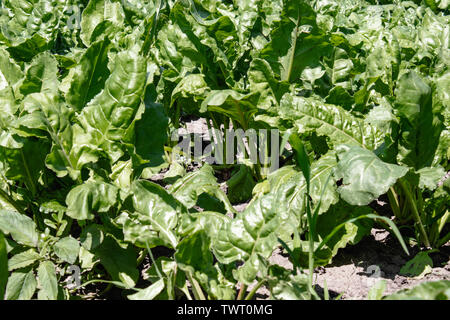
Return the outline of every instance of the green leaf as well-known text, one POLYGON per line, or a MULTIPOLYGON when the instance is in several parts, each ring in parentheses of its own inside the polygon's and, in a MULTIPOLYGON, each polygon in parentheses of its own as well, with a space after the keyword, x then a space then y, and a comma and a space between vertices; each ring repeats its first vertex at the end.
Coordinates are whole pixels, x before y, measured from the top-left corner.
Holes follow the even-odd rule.
POLYGON ((19 243, 28 246, 35 247, 38 243, 39 235, 37 230, 36 225, 32 219, 24 215, 14 211, 10 211, 0 210, 0 229, 3 233, 7 234, 11 234, 12 238, 19 243))
POLYGON ((117 203, 119 195, 119 190, 116 186, 103 182, 91 181, 75 187, 67 194, 66 203, 68 208, 66 213, 69 217, 80 220, 92 219, 95 218, 94 213, 106 213, 117 203))
POLYGON ((397 157, 398 162, 412 167, 417 170, 431 165, 435 155, 443 125, 440 117, 441 107, 438 105, 433 106, 432 99, 432 91, 428 84, 415 72, 411 71, 400 78, 396 92, 396 99, 395 108, 401 119, 400 127, 401 133, 399 140, 399 153, 397 157))
POLYGON ((79 63, 73 70, 72 81, 71 79, 70 87, 66 95, 67 102, 77 110, 81 110, 90 100, 102 90, 105 83, 110 74, 107 66, 108 64, 108 52, 110 43, 108 39, 103 39, 92 44, 86 51, 81 58, 79 63))
POLYGON ((42 258, 41 257, 34 249, 29 249, 29 250, 19 253, 11 257, 8 262, 8 270, 11 271, 21 268, 26 267, 32 264, 36 261, 42 258))
POLYGON ((94 252, 96 257, 100 258, 100 262, 105 268, 114 281, 121 281, 126 287, 131 288, 135 286, 139 276, 136 264, 137 257, 135 251, 131 246, 127 246, 126 249, 119 245, 115 239, 110 236, 107 236, 100 246, 96 248, 94 252))
POLYGON ((187 208, 177 200, 163 188, 149 181, 135 181, 132 186, 131 191, 131 198, 133 207, 135 212, 130 214, 125 220, 123 228, 125 240, 131 242, 140 247, 145 248, 148 246, 151 248, 159 245, 163 245, 176 248, 178 240, 175 230, 179 220, 178 215, 187 214, 187 208))
POLYGON ((280 77, 282 81, 292 82, 298 79, 298 77, 307 66, 318 65, 320 57, 328 55, 331 50, 331 45, 326 35, 322 34, 316 25, 316 14, 307 1, 289 0, 284 3, 283 10, 279 21, 274 25, 270 35, 271 40, 261 52, 261 57, 268 61, 271 65, 273 69, 280 77))
POLYGON ((44 91, 53 91, 57 88, 58 84, 57 75, 58 70, 57 67, 57 62, 55 58, 47 52, 38 55, 34 58, 29 66, 26 71, 25 77, 20 88, 20 92, 24 95, 44 91))
POLYGON ((75 263, 76 260, 78 256, 80 248, 79 242, 75 239, 70 236, 63 238, 56 242, 53 247, 55 254, 61 259, 71 264, 75 263))
POLYGON ((105 156, 109 158, 113 165, 124 153, 125 146, 123 142, 131 142, 130 128, 133 129, 139 110, 146 80, 146 60, 141 56, 132 50, 119 52, 115 57, 111 75, 106 81, 104 89, 91 100, 83 109, 78 118, 85 133, 90 137, 89 142, 102 150, 105 156))
POLYGON ((444 175, 445 177, 445 170, 441 167, 426 167, 417 171, 416 173, 419 174, 419 188, 423 189, 426 188, 430 190, 435 190, 438 186, 439 181, 441 180, 444 175))
POLYGON ((286 82, 281 82, 276 79, 274 74, 267 61, 260 59, 253 59, 250 65, 250 68, 248 72, 250 91, 255 92, 261 92, 258 103, 258 108, 267 110, 273 107, 278 107, 283 96, 289 89, 289 84, 286 82))
POLYGON ((351 218, 340 224, 334 227, 331 232, 330 231, 315 250, 315 252, 320 252, 321 248, 325 245, 343 228, 350 223, 352 223, 363 219, 380 220, 387 224, 390 228, 399 241, 403 249, 408 256, 409 252, 399 230, 393 222, 389 218, 381 216, 374 214, 363 214, 356 217, 351 218))
POLYGON ((205 99, 210 90, 202 74, 190 74, 180 80, 179 82, 172 92, 172 94, 170 106, 173 107, 175 103, 180 106, 183 111, 187 113, 194 113, 194 114, 198 111, 199 103, 205 99))
POLYGON ((244 130, 248 130, 248 123, 257 110, 258 96, 257 92, 245 95, 233 90, 226 89, 228 90, 215 90, 211 91, 202 103, 200 108, 200 112, 207 112, 205 111, 217 112, 225 115, 238 122, 244 130))
MULTIPOLYGON (((145 162, 149 161, 148 166, 152 167, 156 167, 164 163, 164 146, 167 140, 167 131, 169 120, 163 106, 160 104, 151 102, 151 100, 146 94, 145 103, 145 110, 141 118, 136 122, 134 143, 133 148, 135 148, 135 156, 140 158, 145 162)), ((150 91, 148 88, 146 92, 150 91)))
POLYGON ((1 36, 2 42, 8 46, 7 49, 16 60, 29 61, 37 54, 50 48, 56 37, 59 20, 58 11, 62 10, 62 4, 52 0, 43 0, 39 1, 29 0, 22 0, 20 1, 8 1, 6 5, 10 11, 10 14, 2 14, 2 25, 1 36))
POLYGON ((46 299, 51 300, 56 300, 58 295, 58 287, 56 273, 54 264, 50 261, 44 261, 39 265, 38 272, 38 277, 41 290, 40 292, 44 295, 46 299))
MULTIPOLYGON (((317 232, 321 239, 325 239, 333 230, 337 226, 345 222, 344 228, 342 228, 331 237, 326 246, 330 249, 328 260, 325 259, 325 252, 321 254, 322 264, 326 264, 330 263, 332 258, 337 254, 339 249, 344 248, 349 245, 354 245, 360 241, 364 236, 369 235, 373 225, 371 220, 358 220, 346 223, 350 219, 374 212, 373 210, 367 206, 357 207, 359 206, 352 206, 342 201, 341 201, 330 207, 325 213, 318 216, 317 221, 317 232)), ((307 263, 307 257, 305 257, 305 263, 307 263)))
POLYGON ((222 224, 227 222, 230 218, 226 215, 215 212, 204 211, 202 212, 197 212, 186 215, 182 215, 182 220, 179 227, 177 231, 180 236, 187 236, 195 233, 199 231, 204 231, 208 235, 210 239, 215 239, 220 229, 222 224))
POLYGON ((309 289, 308 282, 308 278, 306 274, 297 274, 295 275, 291 272, 278 265, 272 265, 269 270, 269 279, 268 283, 271 296, 272 299, 277 300, 311 300, 311 295, 309 289))
MULTIPOLYGON (((306 209, 305 196, 307 189, 307 184, 302 172, 295 167, 287 165, 268 175, 268 179, 270 186, 270 193, 274 194, 286 204, 288 212, 280 212, 280 216, 287 223, 286 227, 292 229, 292 222, 288 216, 296 217, 297 225, 304 214, 306 209)), ((312 162, 310 169, 310 196, 313 204, 318 205, 320 198, 321 200, 318 215, 328 211, 329 207, 338 202, 339 198, 334 178, 331 176, 337 164, 335 152, 332 151, 322 156, 319 160, 312 162)), ((287 235, 281 232, 280 234, 284 239, 287 235)))
POLYGON ((383 296, 383 294, 386 288, 386 280, 380 280, 371 287, 368 293, 368 295, 367 299, 370 300, 381 300, 383 296))
POLYGON ((39 178, 45 167, 45 162, 44 160, 49 150, 49 144, 43 139, 38 140, 32 139, 27 139, 24 143, 22 149, 14 149, 0 148, 0 162, 5 163, 6 167, 5 176, 10 179, 22 181, 33 196, 38 192, 39 186, 39 178))
POLYGON ((210 239, 203 230, 190 235, 182 240, 178 245, 177 250, 174 257, 180 269, 193 276, 208 293, 209 297, 213 299, 224 299, 226 300, 234 298, 234 285, 221 280, 217 270, 213 265, 213 256, 210 250, 210 239))
POLYGON ((98 258, 96 261, 95 256, 95 255, 83 247, 80 247, 79 260, 81 264, 80 266, 82 269, 86 269, 90 270, 99 262, 98 258))
POLYGON ((88 47, 91 43, 91 38, 94 32, 96 27, 105 21, 109 21, 116 26, 122 25, 124 20, 124 14, 123 10, 119 1, 111 0, 113 1, 105 0, 93 0, 88 3, 87 7, 83 10, 81 24, 81 34, 80 36, 84 44, 88 47))
POLYGON ((433 261, 429 256, 427 252, 419 252, 414 258, 410 260, 401 268, 399 273, 400 275, 413 277, 422 278, 427 274, 432 272, 433 265, 433 261))
MULTIPOLYGON (((214 176, 214 170, 210 165, 206 164, 197 171, 190 173, 177 181, 169 188, 169 192, 179 201, 185 205, 189 209, 195 206, 199 201, 201 195, 206 194, 220 201, 227 212, 234 212, 234 211, 226 195, 221 189, 214 176)), ((211 210, 216 208, 204 208, 211 210)))
POLYGON ((84 229, 83 230, 80 236, 80 240, 83 247, 87 250, 92 250, 99 246, 103 241, 104 239, 104 235, 103 228, 101 225, 95 224, 90 224, 84 229))
POLYGON ((285 94, 281 102, 280 112, 281 118, 291 121, 300 134, 311 132, 316 132, 318 136, 327 136, 332 144, 332 146, 336 146, 340 144, 346 144, 358 146, 373 150, 381 144, 383 137, 382 133, 377 131, 376 127, 369 125, 361 119, 356 117, 349 112, 338 106, 326 104, 316 99, 300 97, 294 96, 290 94, 285 94))
POLYGON ((6 289, 5 298, 7 300, 30 300, 33 296, 35 292, 37 285, 34 272, 32 270, 28 271, 17 271, 12 273, 9 278, 6 289))
POLYGON ((253 189, 256 183, 252 175, 252 169, 245 165, 239 165, 237 172, 233 174, 231 178, 226 181, 227 187, 227 195, 231 203, 236 204, 243 203, 247 201, 251 198, 253 189))
POLYGON ((405 175, 409 170, 408 168, 383 162, 373 152, 359 147, 342 145, 337 149, 338 163, 334 175, 336 180, 342 179, 342 184, 338 189, 342 198, 349 203, 355 205, 366 205, 388 191, 391 186, 395 184, 397 180, 405 175))
POLYGON ((407 289, 401 290, 393 294, 384 297, 385 300, 446 300, 450 299, 450 280, 441 280, 439 281, 432 281, 423 283, 418 285, 411 289, 407 289))
MULTIPOLYGON (((178 53, 186 60, 186 56, 190 61, 186 61, 188 66, 192 63, 195 65, 201 65, 205 69, 204 73, 211 83, 216 87, 222 82, 226 82, 232 85, 234 81, 230 71, 239 56, 241 49, 238 45, 238 37, 235 26, 229 16, 224 14, 212 19, 208 19, 198 11, 192 3, 188 6, 178 1, 173 7, 170 13, 170 17, 176 24, 183 34, 178 36, 182 39, 177 44, 178 53)), ((173 54, 171 45, 165 47, 170 50, 170 55, 174 55, 173 54)))
POLYGON ((79 179, 81 169, 85 164, 96 161, 98 157, 98 148, 88 143, 86 134, 82 132, 79 126, 72 126, 74 113, 72 109, 68 108, 62 100, 60 96, 54 93, 37 93, 27 96, 24 102, 24 108, 28 113, 18 119, 18 123, 21 133, 39 136, 43 131, 48 135, 52 142, 52 146, 50 152, 46 157, 45 162, 46 166, 55 172, 58 177, 65 177, 68 173, 73 180, 79 179))
POLYGON ((129 300, 152 300, 157 296, 164 290, 165 286, 164 280, 160 279, 148 287, 134 294, 130 295, 127 296, 129 300))
POLYGON ((8 267, 8 260, 6 242, 3 233, 0 232, 0 300, 4 300, 5 290, 7 283, 9 274, 8 267))
POLYGON ((3 87, 9 86, 12 88, 23 78, 23 74, 20 68, 10 57, 9 52, 0 47, 0 71, 1 75, 0 78, 2 81, 0 87, 5 88, 3 87))
POLYGON ((213 244, 214 253, 219 262, 226 264, 238 261, 243 261, 244 263, 236 272, 235 276, 237 280, 250 285, 260 271, 263 275, 266 270, 266 264, 265 260, 269 258, 277 244, 277 240, 276 231, 280 224, 280 219, 277 213, 282 210, 282 204, 273 194, 266 194, 256 200, 234 219, 222 224, 221 228, 213 244))

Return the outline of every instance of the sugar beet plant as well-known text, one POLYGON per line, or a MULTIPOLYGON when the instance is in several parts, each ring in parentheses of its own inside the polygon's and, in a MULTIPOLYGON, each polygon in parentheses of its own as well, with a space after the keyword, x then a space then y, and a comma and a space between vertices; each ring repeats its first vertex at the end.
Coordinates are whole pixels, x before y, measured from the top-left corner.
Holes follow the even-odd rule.
POLYGON ((442 179, 450 168, 450 64, 448 2, 444 0, 417 1, 189 0, 9 0, 0 2, 0 297, 7 299, 68 299, 102 297, 114 286, 128 299, 252 299, 260 286, 266 286, 272 299, 318 299, 312 278, 314 267, 329 264, 340 248, 357 243, 376 225, 393 231, 407 252, 403 237, 423 248, 443 246, 449 239, 449 180, 442 179), (280 168, 270 173, 261 169, 261 163, 206 164, 186 174, 187 164, 174 160, 175 145, 170 136, 184 124, 187 115, 206 119, 209 129, 278 129, 280 133, 280 168), (287 270, 268 259, 278 247, 288 253, 295 270, 287 270), (165 185, 155 183, 151 178, 166 168, 165 185), (237 212, 231 204, 250 202, 243 212, 237 212), (227 182, 217 182, 224 170, 233 174, 227 182), (79 277, 72 276, 72 270, 79 270, 79 277), (374 205, 385 200, 386 206, 374 205))

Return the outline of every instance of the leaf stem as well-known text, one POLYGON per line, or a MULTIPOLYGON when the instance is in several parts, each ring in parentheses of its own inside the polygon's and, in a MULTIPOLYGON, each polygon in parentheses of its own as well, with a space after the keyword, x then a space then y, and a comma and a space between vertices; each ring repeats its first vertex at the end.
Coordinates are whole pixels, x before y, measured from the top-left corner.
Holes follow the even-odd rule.
POLYGON ((412 212, 413 216, 417 223, 424 243, 427 248, 430 248, 430 243, 427 234, 420 218, 420 216, 415 202, 412 194, 408 187, 402 179, 401 180, 400 178, 399 183, 403 190, 405 194, 406 198, 410 205, 412 212))
POLYGON ((194 294, 194 297, 198 300, 206 300, 206 298, 199 284, 196 279, 194 279, 191 273, 192 272, 186 272, 186 274, 192 286, 192 290, 194 294))
POLYGON ((256 293, 259 288, 266 282, 266 279, 262 279, 264 280, 259 281, 246 297, 245 300, 251 300, 256 293))
POLYGON ((239 293, 238 294, 237 300, 243 300, 244 296, 245 293, 247 289, 247 285, 243 283, 242 282, 239 293))
POLYGON ((389 203, 394 214, 398 219, 401 219, 401 213, 400 206, 399 202, 398 197, 393 187, 390 187, 387 194, 389 201, 389 203))

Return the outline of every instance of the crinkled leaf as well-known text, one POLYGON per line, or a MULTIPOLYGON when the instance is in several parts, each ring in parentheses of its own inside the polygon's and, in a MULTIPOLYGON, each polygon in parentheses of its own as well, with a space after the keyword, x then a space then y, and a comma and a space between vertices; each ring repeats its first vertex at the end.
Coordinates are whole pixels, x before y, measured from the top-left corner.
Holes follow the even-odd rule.
POLYGON ((90 224, 84 229, 83 230, 80 236, 81 245, 87 250, 92 250, 99 246, 102 242, 104 240, 104 236, 103 227, 100 225, 94 224, 90 224))
POLYGON ((102 182, 96 182, 92 181, 77 186, 69 192, 66 199, 67 209, 66 213, 69 217, 80 220, 92 219, 95 217, 95 213, 106 213, 117 203, 119 196, 119 190, 116 186, 102 182))
POLYGON ((324 135, 329 138, 333 146, 344 143, 363 147, 373 150, 382 142, 382 134, 374 127, 369 125, 349 112, 338 106, 326 104, 314 99, 294 96, 287 94, 282 98, 280 113, 282 118, 292 122, 299 133, 305 133, 315 131, 319 136, 324 135))
POLYGON ((233 284, 221 282, 217 271, 213 265, 213 256, 210 250, 210 239, 204 231, 199 231, 185 238, 179 243, 175 256, 175 260, 180 268, 187 273, 190 273, 203 287, 207 291, 210 298, 215 299, 226 299, 226 300, 234 298, 234 288, 233 284))
POLYGON ((85 106, 78 118, 84 130, 90 137, 90 143, 102 149, 105 154, 114 163, 122 156, 124 147, 123 142, 130 139, 128 133, 129 130, 135 120, 141 102, 141 98, 144 88, 146 77, 146 63, 145 59, 134 51, 120 51, 115 58, 113 70, 109 78, 106 80, 104 88, 100 93, 85 106))
POLYGON ((355 205, 366 205, 388 191, 389 188, 395 184, 398 179, 404 176, 409 170, 409 168, 383 162, 373 152, 359 147, 342 145, 337 149, 338 163, 334 175, 336 180, 342 179, 342 185, 338 187, 338 191, 343 199, 349 203, 355 205))
POLYGON ((413 167, 417 170, 431 165, 435 155, 443 125, 439 117, 441 111, 439 106, 433 106, 432 99, 432 92, 429 86, 417 73, 412 71, 402 76, 399 80, 396 92, 396 99, 395 108, 401 119, 401 135, 399 141, 399 150, 398 159, 399 163, 413 167))
POLYGON ((163 188, 149 181, 137 181, 133 183, 131 191, 132 195, 131 198, 133 207, 135 212, 130 214, 126 219, 123 226, 125 239, 141 247, 146 248, 148 244, 149 248, 161 245, 165 245, 174 248, 177 246, 178 240, 175 230, 179 220, 178 215, 188 212, 185 206, 177 200, 163 188))
POLYGON ((214 176, 213 168, 209 165, 205 164, 200 170, 189 174, 176 182, 170 187, 169 192, 178 200, 188 208, 191 208, 197 204, 201 195, 206 194, 219 200, 223 205, 226 211, 230 212, 234 211, 225 193, 221 189, 214 176))
POLYGON ((271 296, 272 299, 279 300, 310 300, 311 296, 308 284, 308 278, 306 274, 300 274, 294 275, 291 271, 287 270, 282 267, 278 265, 274 265, 269 268, 269 279, 268 283, 271 296))
POLYGON ((216 239, 213 243, 214 254, 219 261, 226 264, 237 261, 243 261, 244 263, 236 272, 236 279, 247 284, 251 284, 260 271, 263 275, 267 267, 264 260, 269 258, 277 244, 276 232, 280 223, 280 219, 277 213, 282 207, 282 203, 280 203, 274 195, 268 194, 261 197, 251 204, 241 213, 234 219, 222 224, 221 228, 216 239))
POLYGON ((93 1, 89 1, 87 7, 83 10, 81 24, 81 33, 80 37, 85 45, 88 46, 91 44, 91 37, 94 32, 96 27, 105 21, 109 21, 115 25, 122 25, 124 18, 124 13, 120 1, 111 0, 95 0, 93 1))

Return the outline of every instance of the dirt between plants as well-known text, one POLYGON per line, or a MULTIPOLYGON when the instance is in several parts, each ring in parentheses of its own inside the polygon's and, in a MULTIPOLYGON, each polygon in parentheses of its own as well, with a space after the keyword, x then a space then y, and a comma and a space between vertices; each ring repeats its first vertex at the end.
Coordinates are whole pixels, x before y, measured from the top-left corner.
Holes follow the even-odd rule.
MULTIPOLYGON (((403 251, 397 240, 386 231, 381 229, 372 229, 371 236, 367 237, 357 244, 340 250, 329 266, 315 268, 314 276, 317 292, 322 295, 325 280, 327 285, 331 299, 336 298, 341 294, 340 300, 357 300, 366 299, 370 288, 380 280, 386 280, 386 286, 385 295, 393 293, 399 290, 413 287, 423 282, 442 280, 450 280, 450 243, 445 246, 438 252, 430 254, 434 266, 430 273, 421 278, 416 278, 401 276, 399 272, 406 262, 415 256, 419 250, 410 247, 410 257, 403 251)), ((272 263, 278 264, 292 270, 292 264, 284 253, 278 248, 270 259, 272 263)), ((257 293, 257 299, 269 299, 269 291, 263 287, 257 293)))

